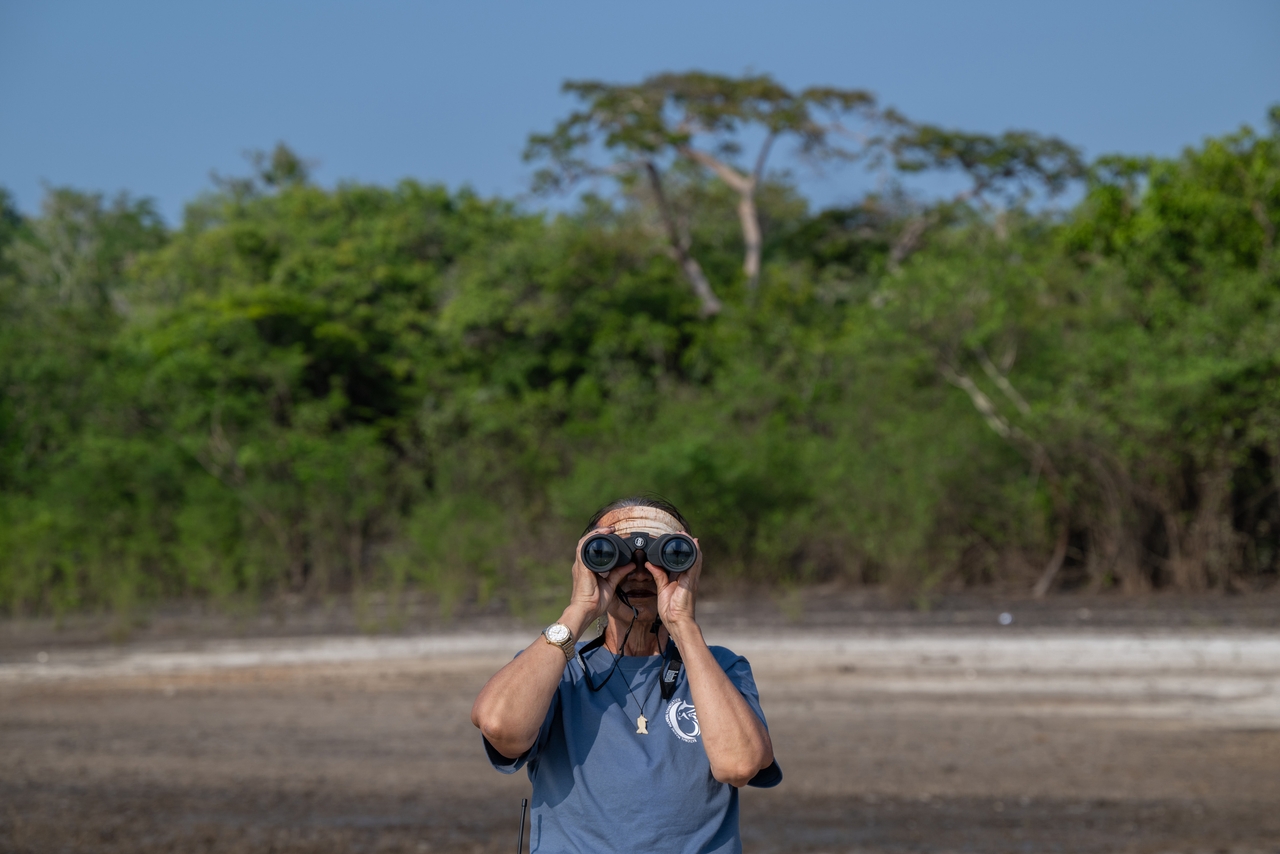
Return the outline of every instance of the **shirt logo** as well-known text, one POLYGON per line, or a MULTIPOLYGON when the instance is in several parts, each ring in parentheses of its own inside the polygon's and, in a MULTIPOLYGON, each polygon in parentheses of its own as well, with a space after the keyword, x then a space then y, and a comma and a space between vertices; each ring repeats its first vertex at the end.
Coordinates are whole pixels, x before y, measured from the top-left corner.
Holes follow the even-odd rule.
POLYGON ((700 733, 700 729, 694 706, 679 699, 673 699, 669 705, 665 717, 668 724, 676 736, 687 743, 694 743, 700 733))

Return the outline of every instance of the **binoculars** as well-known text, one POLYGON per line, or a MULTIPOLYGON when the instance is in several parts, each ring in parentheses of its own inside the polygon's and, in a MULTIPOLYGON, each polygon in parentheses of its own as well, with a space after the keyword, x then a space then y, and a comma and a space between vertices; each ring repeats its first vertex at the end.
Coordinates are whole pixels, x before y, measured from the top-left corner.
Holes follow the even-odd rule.
POLYGON ((609 533, 592 536, 583 542, 580 551, 580 558, 584 566, 594 572, 603 574, 637 560, 635 552, 643 551, 649 562, 670 572, 682 572, 691 568, 698 558, 698 547, 689 535, 682 533, 664 534, 656 537, 644 532, 632 532, 625 535, 609 533))

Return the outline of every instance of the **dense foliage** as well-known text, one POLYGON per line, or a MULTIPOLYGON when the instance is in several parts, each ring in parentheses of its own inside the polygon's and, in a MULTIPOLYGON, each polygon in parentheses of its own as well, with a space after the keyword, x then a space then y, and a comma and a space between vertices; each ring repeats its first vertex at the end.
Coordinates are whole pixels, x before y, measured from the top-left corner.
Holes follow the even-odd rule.
POLYGON ((610 201, 588 195, 573 212, 549 217, 506 202, 407 181, 393 187, 311 185, 303 164, 281 147, 249 180, 225 181, 190 206, 180 228, 168 230, 146 202, 53 189, 40 215, 24 218, 0 198, 0 600, 9 609, 53 611, 177 596, 232 596, 420 585, 447 603, 473 597, 519 610, 558 594, 581 523, 599 503, 629 492, 656 490, 683 507, 709 554, 712 576, 792 584, 832 578, 891 583, 920 594, 955 586, 1261 589, 1280 572, 1280 111, 1266 134, 1244 129, 1168 160, 1109 158, 1092 165, 1081 202, 1064 211, 1010 201, 997 209, 973 194, 925 207, 899 194, 876 194, 847 209, 812 212, 780 178, 752 187, 763 235, 758 284, 749 288, 734 191, 693 170, 671 172, 665 190, 723 307, 708 317, 674 257, 653 199, 634 186, 610 201))

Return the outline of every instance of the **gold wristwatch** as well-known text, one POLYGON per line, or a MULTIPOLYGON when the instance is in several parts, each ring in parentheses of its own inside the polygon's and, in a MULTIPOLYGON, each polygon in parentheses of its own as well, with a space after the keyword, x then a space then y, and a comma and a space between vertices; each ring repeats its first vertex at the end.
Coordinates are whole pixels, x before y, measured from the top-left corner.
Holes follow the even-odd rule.
POLYGON ((545 628, 542 634, 547 643, 559 647, 564 654, 567 662, 572 660, 575 651, 573 633, 566 625, 555 623, 545 628))

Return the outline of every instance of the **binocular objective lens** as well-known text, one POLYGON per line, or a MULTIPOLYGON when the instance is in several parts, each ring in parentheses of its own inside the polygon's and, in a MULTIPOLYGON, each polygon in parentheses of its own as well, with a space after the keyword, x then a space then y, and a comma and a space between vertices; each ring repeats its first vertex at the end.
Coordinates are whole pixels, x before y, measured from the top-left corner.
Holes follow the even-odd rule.
POLYGON ((681 538, 674 538, 664 544, 661 555, 664 566, 671 570, 683 570, 689 568, 693 563, 696 557, 696 549, 688 540, 681 538))
POLYGON ((610 540, 600 537, 591 539, 582 547, 582 558, 585 565, 594 571, 603 571, 612 567, 617 557, 617 548, 610 540))

